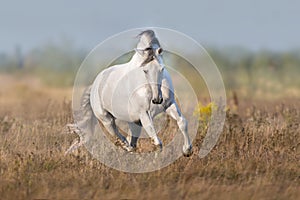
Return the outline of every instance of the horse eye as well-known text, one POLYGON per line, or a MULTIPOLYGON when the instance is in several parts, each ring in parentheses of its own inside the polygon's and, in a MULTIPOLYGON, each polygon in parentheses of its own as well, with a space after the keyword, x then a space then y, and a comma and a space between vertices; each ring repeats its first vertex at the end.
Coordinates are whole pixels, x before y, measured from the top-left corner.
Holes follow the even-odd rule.
POLYGON ((163 49, 161 48, 158 49, 158 53, 160 56, 163 52, 163 49))
POLYGON ((147 72, 149 71, 145 69, 143 70, 145 74, 149 73, 147 72))
POLYGON ((152 49, 151 47, 147 47, 149 48, 145 48, 144 51, 148 51, 152 49))

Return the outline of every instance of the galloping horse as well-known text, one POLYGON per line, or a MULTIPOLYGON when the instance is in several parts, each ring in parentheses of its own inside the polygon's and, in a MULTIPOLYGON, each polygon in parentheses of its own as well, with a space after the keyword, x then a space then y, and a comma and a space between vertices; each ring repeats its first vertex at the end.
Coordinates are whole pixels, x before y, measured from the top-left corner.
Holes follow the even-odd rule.
MULTIPOLYGON (((139 41, 135 49, 135 53, 128 63, 113 66, 106 69, 99 73, 91 86, 86 91, 83 96, 83 109, 91 111, 92 115, 100 122, 101 122, 108 132, 122 141, 124 147, 127 151, 131 151, 136 148, 137 142, 141 132, 141 128, 143 127, 156 146, 162 148, 162 143, 158 137, 153 124, 153 118, 158 114, 164 112, 176 120, 179 128, 184 136, 183 154, 188 157, 192 152, 192 148, 187 129, 187 121, 182 114, 174 98, 174 90, 171 78, 164 64, 162 54, 163 51, 157 38, 152 30, 145 30, 138 35, 139 41), (126 138, 120 133, 116 125, 115 119, 127 122, 129 126, 129 132, 126 138)), ((66 153, 67 153, 84 144, 84 140, 72 145, 66 153)), ((86 122, 76 122, 80 131, 80 125, 86 122)))

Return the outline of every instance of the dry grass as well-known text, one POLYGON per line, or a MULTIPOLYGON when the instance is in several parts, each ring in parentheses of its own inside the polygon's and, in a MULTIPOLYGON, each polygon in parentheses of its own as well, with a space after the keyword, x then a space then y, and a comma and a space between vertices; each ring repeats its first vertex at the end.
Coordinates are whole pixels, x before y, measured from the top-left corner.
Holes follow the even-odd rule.
POLYGON ((179 199, 297 199, 300 195, 300 104, 298 100, 281 100, 285 105, 278 102, 256 102, 256 106, 251 103, 243 101, 235 113, 228 112, 224 130, 216 146, 210 154, 203 159, 199 159, 197 155, 205 130, 204 126, 200 126, 198 135, 193 144, 195 153, 191 158, 182 157, 168 167, 156 172, 141 174, 129 174, 110 169, 91 157, 87 151, 83 148, 71 155, 65 157, 63 153, 76 136, 72 134, 63 134, 63 128, 65 124, 72 122, 70 98, 70 90, 57 90, 41 87, 33 88, 25 81, 0 90, 0 199, 40 198, 87 199, 93 198, 102 199, 152 199, 156 198, 179 199))

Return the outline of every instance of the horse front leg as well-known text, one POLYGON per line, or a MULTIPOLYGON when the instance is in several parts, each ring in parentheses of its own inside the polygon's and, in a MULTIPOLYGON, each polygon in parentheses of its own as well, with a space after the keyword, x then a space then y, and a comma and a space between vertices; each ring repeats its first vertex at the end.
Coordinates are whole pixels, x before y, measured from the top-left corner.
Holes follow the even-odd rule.
POLYGON ((170 116, 177 121, 177 124, 182 133, 184 137, 183 154, 183 155, 188 157, 189 156, 192 154, 192 147, 188 133, 188 125, 187 121, 181 113, 175 101, 174 103, 169 106, 166 110, 166 113, 170 116))
POLYGON ((149 136, 153 141, 155 146, 158 146, 161 150, 162 148, 162 143, 158 137, 157 135, 154 127, 152 118, 148 112, 146 110, 146 112, 141 114, 140 119, 142 125, 149 136))

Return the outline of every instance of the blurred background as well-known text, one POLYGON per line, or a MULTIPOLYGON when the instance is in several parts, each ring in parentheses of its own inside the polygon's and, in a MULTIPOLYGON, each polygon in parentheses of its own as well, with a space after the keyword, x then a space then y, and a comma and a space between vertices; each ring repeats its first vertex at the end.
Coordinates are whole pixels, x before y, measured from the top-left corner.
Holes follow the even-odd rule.
POLYGON ((224 2, 210 1, 196 1, 180 2, 152 0, 147 2, 137 1, 90 1, 86 2, 69 0, 65 1, 55 0, 44 2, 36 0, 20 1, 13 0, 11 1, 1 1, 0 14, 0 83, 2 88, 12 84, 17 80, 31 86, 41 85, 58 88, 66 88, 72 86, 78 68, 88 52, 107 37, 125 30, 140 27, 162 27, 174 29, 184 33, 195 39, 206 49, 221 71, 228 94, 236 93, 239 97, 252 98, 300 98, 300 72, 300 27, 298 26, 300 17, 300 3, 294 0, 282 1, 261 1, 257 0, 245 2, 234 0, 224 2))
MULTIPOLYGON (((277 1, 271 0, 253 0, 249 1, 231 0, 224 1, 210 0, 205 1, 199 0, 180 1, 162 0, 139 1, 93 0, 89 1, 69 0, 53 0, 49 1, 33 0, 20 1, 14 0, 0 0, 0 199, 142 199, 221 199, 269 199, 300 199, 300 170, 299 166, 300 154, 300 31, 300 1, 294 0, 277 1), (74 122, 72 111, 72 88, 76 73, 84 59, 91 50, 105 39, 122 31, 139 27, 162 27, 177 30, 193 38, 205 48, 217 65, 223 77, 227 94, 226 121, 217 144, 207 157, 201 159, 197 156, 207 131, 210 127, 209 119, 215 106, 210 101, 206 86, 203 81, 198 80, 195 72, 185 60, 173 54, 168 57, 179 66, 178 70, 191 81, 199 96, 199 106, 195 107, 195 115, 186 117, 199 117, 199 124, 196 137, 193 143, 194 154, 188 158, 182 157, 164 169, 152 173, 138 174, 123 173, 109 168, 97 160, 83 147, 65 157, 64 153, 79 136, 65 125, 74 122)), ((160 124, 165 122, 158 134, 165 145, 173 140, 178 131, 176 122, 167 118, 156 118, 160 124)), ((147 138, 141 138, 138 145, 138 152, 154 151, 154 147, 147 138)), ((114 62, 127 61, 132 54, 128 53, 114 62)), ((183 101, 182 108, 187 105, 193 107, 190 101, 183 101)), ((164 53, 165 61, 169 53, 164 53)), ((174 83, 177 78, 172 76, 174 83)))

